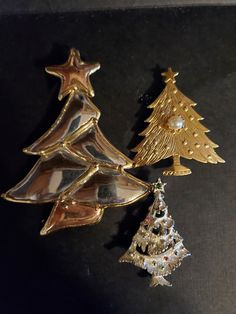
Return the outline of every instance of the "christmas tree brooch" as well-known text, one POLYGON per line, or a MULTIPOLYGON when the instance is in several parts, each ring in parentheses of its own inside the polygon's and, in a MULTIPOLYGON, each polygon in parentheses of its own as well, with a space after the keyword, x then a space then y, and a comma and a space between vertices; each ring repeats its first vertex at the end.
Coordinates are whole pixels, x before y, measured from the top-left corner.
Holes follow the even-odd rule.
POLYGON ((58 118, 49 130, 30 146, 24 149, 25 153, 41 156, 39 160, 23 180, 3 195, 5 199, 16 202, 29 203, 42 203, 51 202, 55 204, 49 217, 41 231, 42 236, 52 231, 67 227, 81 226, 100 222, 105 207, 123 206, 132 203, 145 196, 151 191, 150 185, 127 173, 124 169, 132 167, 132 161, 115 148, 104 136, 97 124, 101 113, 96 106, 89 99, 95 95, 89 79, 90 75, 100 68, 99 63, 86 63, 81 60, 79 52, 72 48, 66 64, 46 68, 47 72, 60 78, 61 84, 59 95, 59 100, 68 95, 68 99, 58 118))
POLYGON ((182 259, 190 254, 183 244, 183 239, 174 228, 174 221, 168 213, 168 208, 163 200, 164 196, 164 185, 159 178, 158 182, 153 184, 154 192, 154 202, 149 208, 148 214, 140 226, 137 232, 133 238, 132 242, 127 252, 120 258, 120 262, 127 262, 146 270, 152 275, 150 286, 154 287, 158 285, 163 285, 172 286, 164 277, 168 275, 179 266, 180 266, 182 259))
POLYGON ((148 108, 154 109, 151 115, 145 122, 149 122, 148 126, 140 135, 145 137, 133 150, 136 154, 134 161, 134 166, 140 166, 153 164, 163 159, 173 157, 173 165, 163 172, 164 175, 171 175, 178 176, 191 174, 191 170, 180 163, 180 157, 196 160, 203 163, 222 163, 225 161, 213 150, 219 146, 212 141, 204 134, 210 131, 199 122, 204 119, 192 109, 196 104, 179 91, 175 84, 175 78, 179 72, 173 72, 170 67, 167 72, 161 73, 165 78, 166 86, 160 95, 148 108))

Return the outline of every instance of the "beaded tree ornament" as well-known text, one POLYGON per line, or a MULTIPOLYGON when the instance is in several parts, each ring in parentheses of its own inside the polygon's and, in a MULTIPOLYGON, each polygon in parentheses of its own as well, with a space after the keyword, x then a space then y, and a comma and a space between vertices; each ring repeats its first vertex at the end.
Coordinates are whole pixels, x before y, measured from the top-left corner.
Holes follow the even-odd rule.
POLYGON ((183 258, 190 254, 183 244, 183 239, 174 228, 174 221, 168 212, 168 208, 163 200, 164 196, 164 185, 159 178, 158 182, 153 184, 154 194, 155 198, 153 204, 149 207, 148 214, 140 226, 137 232, 133 237, 131 245, 124 255, 118 260, 121 262, 127 262, 146 270, 152 275, 150 286, 154 287, 158 285, 162 285, 172 286, 164 277, 168 275, 180 265, 183 258))

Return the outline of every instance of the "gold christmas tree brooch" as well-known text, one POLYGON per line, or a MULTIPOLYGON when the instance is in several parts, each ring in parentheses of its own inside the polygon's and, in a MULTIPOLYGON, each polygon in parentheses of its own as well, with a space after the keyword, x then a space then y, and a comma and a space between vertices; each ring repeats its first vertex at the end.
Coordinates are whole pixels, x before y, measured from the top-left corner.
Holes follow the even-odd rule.
POLYGON ((163 159, 173 157, 173 165, 162 172, 165 175, 170 175, 179 176, 191 174, 191 170, 180 163, 180 157, 190 159, 194 159, 203 163, 222 163, 225 161, 213 150, 219 146, 206 137, 206 133, 210 131, 199 122, 203 119, 193 108, 196 104, 177 89, 175 77, 178 75, 178 72, 173 72, 170 67, 167 72, 161 73, 165 78, 166 86, 160 95, 148 108, 153 109, 151 116, 145 121, 150 124, 140 135, 145 137, 133 150, 136 154, 134 161, 134 166, 136 167, 153 164, 163 159))
POLYGON ((69 95, 68 99, 58 118, 49 130, 30 146, 24 149, 25 153, 41 156, 39 160, 22 181, 3 195, 5 199, 16 202, 29 203, 55 203, 52 211, 40 234, 45 235, 51 232, 63 228, 87 225, 98 223, 101 219, 105 208, 128 205, 147 195, 151 191, 150 184, 142 181, 124 170, 132 167, 132 161, 113 146, 104 136, 98 125, 100 111, 92 102, 90 98, 95 95, 89 79, 90 74, 94 73, 101 66, 97 63, 86 63, 81 60, 79 52, 72 48, 66 64, 46 68, 47 72, 61 78, 61 86, 58 98, 60 100, 69 95))

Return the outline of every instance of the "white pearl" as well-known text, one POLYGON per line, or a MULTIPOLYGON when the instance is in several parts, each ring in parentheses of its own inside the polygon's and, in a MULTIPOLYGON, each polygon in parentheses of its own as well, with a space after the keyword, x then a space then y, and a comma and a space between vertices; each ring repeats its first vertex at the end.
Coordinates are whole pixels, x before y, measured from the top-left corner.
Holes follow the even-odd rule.
POLYGON ((169 128, 174 129, 180 129, 184 127, 184 119, 180 116, 174 116, 170 117, 167 123, 169 127, 169 128))

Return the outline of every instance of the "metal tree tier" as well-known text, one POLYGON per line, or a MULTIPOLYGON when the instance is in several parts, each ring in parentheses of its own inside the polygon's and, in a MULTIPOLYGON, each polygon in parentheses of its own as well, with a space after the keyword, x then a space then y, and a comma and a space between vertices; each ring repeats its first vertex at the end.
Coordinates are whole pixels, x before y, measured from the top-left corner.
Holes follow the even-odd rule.
POLYGON ((164 185, 159 178, 157 183, 153 184, 155 198, 153 203, 149 208, 149 212, 145 219, 141 224, 137 232, 133 238, 130 246, 126 253, 120 258, 119 262, 127 262, 146 270, 152 275, 150 286, 154 287, 158 285, 163 285, 172 286, 164 277, 168 275, 180 265, 183 258, 190 254, 183 244, 183 239, 174 228, 174 221, 168 213, 168 209, 163 199, 164 185))
POLYGON ((149 123, 148 127, 139 135, 145 137, 132 151, 137 153, 134 159, 135 167, 152 164, 164 159, 171 157, 173 158, 173 165, 162 173, 165 175, 187 175, 191 173, 191 170, 180 163, 180 157, 196 160, 203 163, 222 163, 225 161, 213 150, 219 146, 212 141, 204 134, 210 131, 199 122, 203 119, 199 114, 195 112, 193 108, 196 104, 179 91, 175 84, 175 78, 179 73, 173 72, 170 67, 167 72, 162 73, 165 78, 166 86, 160 95, 148 108, 154 109, 151 115, 145 122, 149 123))
POLYGON ((54 202, 55 204, 52 211, 41 232, 42 235, 62 228, 92 224, 99 222, 106 207, 114 207, 126 205, 134 202, 148 194, 151 189, 150 185, 125 172, 126 168, 132 168, 132 161, 113 146, 105 137, 98 126, 98 120, 100 116, 100 112, 90 99, 94 94, 89 78, 90 74, 94 72, 101 66, 97 63, 86 63, 81 60, 78 50, 71 49, 69 57, 65 64, 46 68, 47 72, 61 78, 61 86, 59 94, 59 100, 68 95, 68 99, 58 118, 49 130, 30 146, 24 149, 25 153, 37 155, 41 157, 23 180, 3 195, 5 199, 16 202, 27 203, 39 203, 54 202))

